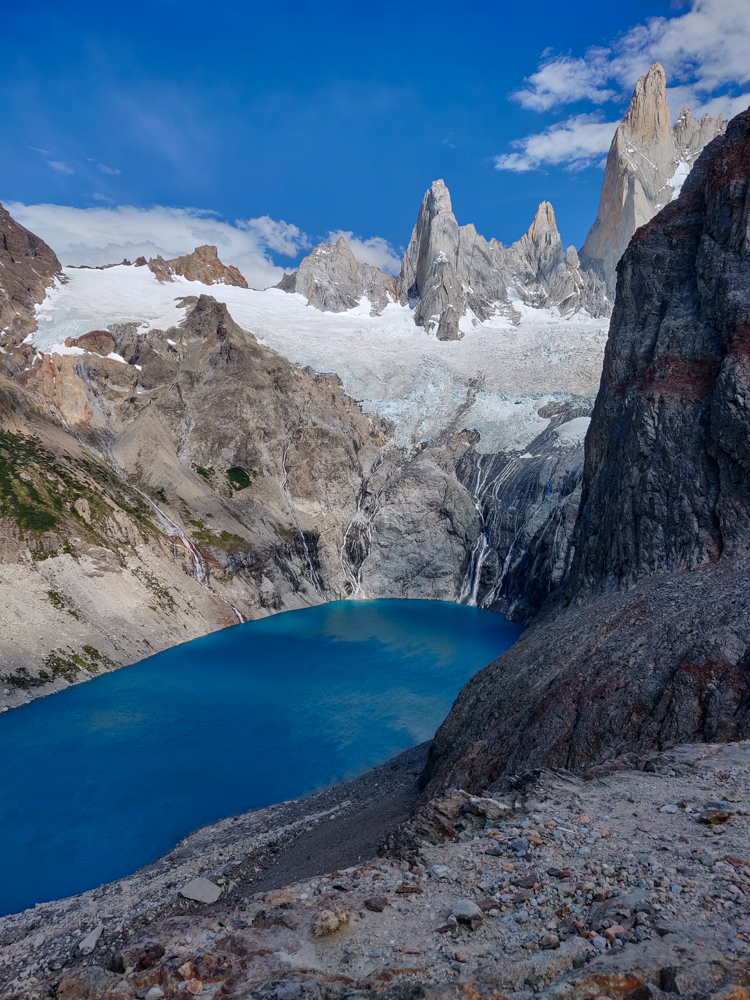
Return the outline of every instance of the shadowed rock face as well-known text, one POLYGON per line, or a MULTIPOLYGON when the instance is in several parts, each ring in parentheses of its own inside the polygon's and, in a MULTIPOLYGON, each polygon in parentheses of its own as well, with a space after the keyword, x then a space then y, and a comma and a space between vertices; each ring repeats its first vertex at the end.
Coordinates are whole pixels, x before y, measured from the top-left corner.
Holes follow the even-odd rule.
POLYGON ((643 753, 676 741, 744 739, 750 732, 750 620, 746 582, 750 561, 750 408, 750 110, 741 115, 703 152, 680 197, 636 234, 619 266, 618 291, 601 385, 587 438, 582 501, 573 538, 574 556, 569 576, 554 602, 514 648, 468 682, 435 740, 427 769, 434 789, 450 785, 481 790, 525 767, 560 766, 582 770, 623 755, 643 753))
POLYGON ((180 275, 191 281, 196 281, 207 285, 220 284, 248 288, 247 281, 236 267, 224 264, 219 260, 217 246, 205 245, 196 248, 192 253, 165 261, 160 255, 147 261, 143 258, 136 259, 135 266, 147 265, 154 275, 161 281, 172 281, 172 275, 180 275))
POLYGON ((43 241, 16 222, 0 204, 0 344, 17 343, 37 328, 34 312, 35 305, 42 302, 47 290, 61 273, 61 266, 55 254, 43 241))
POLYGON ((358 305, 363 296, 371 302, 371 315, 380 315, 389 302, 395 302, 397 298, 394 278, 367 264, 359 264, 343 236, 334 244, 319 244, 300 264, 298 270, 285 276, 276 287, 288 292, 298 292, 305 296, 309 304, 322 311, 343 312, 358 305))
POLYGON ((626 115, 616 130, 608 156, 597 219, 588 234, 581 252, 583 266, 596 270, 605 280, 609 296, 614 297, 617 265, 633 234, 675 197, 702 149, 727 127, 721 115, 716 120, 706 114, 699 124, 686 106, 673 129, 667 100, 665 72, 659 63, 654 63, 647 74, 638 80, 626 115))
POLYGON ((472 448, 460 460, 457 470, 459 479, 471 493, 481 517, 482 531, 471 551, 461 597, 466 603, 508 614, 515 621, 529 622, 565 577, 570 565, 572 536, 581 495, 583 472, 583 439, 589 424, 590 404, 581 398, 579 405, 549 403, 539 411, 539 416, 551 418, 549 426, 528 445, 524 452, 501 452, 494 454, 479 454, 472 448))

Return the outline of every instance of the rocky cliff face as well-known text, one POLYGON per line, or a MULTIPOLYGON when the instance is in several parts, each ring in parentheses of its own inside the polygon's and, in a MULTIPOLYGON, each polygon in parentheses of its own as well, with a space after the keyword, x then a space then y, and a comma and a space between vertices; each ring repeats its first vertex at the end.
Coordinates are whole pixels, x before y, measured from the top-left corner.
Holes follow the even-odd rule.
POLYGON ((438 179, 425 194, 403 262, 398 284, 400 302, 413 302, 415 323, 426 328, 442 340, 460 339, 459 320, 470 310, 481 321, 496 313, 514 316, 511 298, 513 292, 523 303, 536 307, 557 307, 564 315, 584 309, 594 316, 608 315, 609 307, 603 285, 594 273, 582 273, 574 247, 564 253, 551 204, 542 203, 528 232, 508 249, 496 240, 486 241, 472 225, 459 226, 454 216, 449 193, 443 181, 438 179))
POLYGON ((581 259, 586 267, 595 270, 604 278, 610 297, 614 297, 617 264, 636 230, 647 222, 675 197, 702 149, 726 128, 726 121, 705 115, 699 124, 686 106, 673 129, 667 100, 665 71, 658 62, 637 82, 627 113, 617 129, 608 155, 598 215, 581 250, 581 259))
POLYGON ((748 489, 750 294, 750 111, 739 116, 703 152, 681 194, 634 237, 619 266, 618 290, 601 385, 587 439, 582 500, 573 540, 575 552, 569 576, 552 605, 511 651, 468 682, 435 740, 428 770, 435 787, 453 784, 468 788, 492 787, 517 770, 541 765, 583 769, 690 740, 733 740, 750 734, 750 623, 745 580, 750 564, 750 493, 748 489))
POLYGON ((60 264, 55 254, 44 242, 15 221, 0 203, 0 344, 17 343, 36 328, 33 308, 44 299, 47 290, 62 273, 60 264))
POLYGON ((319 244, 300 264, 298 270, 284 276, 277 287, 288 292, 298 292, 306 297, 309 304, 322 311, 341 312, 356 307, 364 296, 371 302, 371 315, 380 315, 387 304, 397 300, 395 281, 393 277, 368 264, 359 264, 343 236, 334 244, 319 244))
POLYGON ((143 256, 135 260, 135 266, 148 266, 159 281, 171 281, 173 275, 180 275, 191 281, 196 281, 206 285, 219 284, 248 288, 247 281, 236 267, 224 264, 219 260, 217 246, 203 245, 198 247, 190 254, 167 260, 160 255, 147 261, 143 256))
POLYGON ((583 442, 590 420, 591 406, 583 400, 548 404, 539 411, 541 417, 549 418, 549 426, 532 441, 524 452, 481 454, 472 448, 458 461, 458 476, 473 498, 481 520, 481 530, 471 551, 460 597, 466 603, 508 614, 514 621, 529 622, 565 577, 570 565, 573 531, 581 495, 583 472, 583 442))
POLYGON ((183 300, 188 315, 179 327, 141 334, 133 323, 77 337, 78 353, 37 355, 27 344, 0 356, 0 620, 3 702, 13 704, 239 620, 351 595, 456 598, 478 521, 470 496, 455 477, 455 464, 469 445, 463 438, 410 451, 393 447, 391 425, 365 415, 343 391, 338 378, 294 366, 235 324, 224 305, 205 296, 183 300))

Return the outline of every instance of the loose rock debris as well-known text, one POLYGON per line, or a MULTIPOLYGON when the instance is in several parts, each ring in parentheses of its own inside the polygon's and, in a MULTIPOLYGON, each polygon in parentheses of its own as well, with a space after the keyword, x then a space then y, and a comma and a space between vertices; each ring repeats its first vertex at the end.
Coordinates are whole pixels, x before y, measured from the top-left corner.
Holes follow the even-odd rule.
POLYGON ((133 928, 98 914, 103 928, 90 955, 82 955, 83 932, 68 949, 58 940, 54 956, 43 957, 41 926, 1 945, 0 970, 12 971, 1 996, 18 1000, 159 997, 252 998, 256 1000, 415 1000, 420 997, 569 1000, 604 997, 614 1000, 667 1000, 666 993, 710 997, 716 1000, 750 1000, 750 742, 730 745, 679 747, 652 760, 650 769, 625 771, 588 782, 563 774, 543 773, 501 802, 456 790, 422 808, 394 839, 391 853, 278 890, 247 895, 225 883, 219 900, 133 928), (704 821, 707 811, 725 818, 704 821))

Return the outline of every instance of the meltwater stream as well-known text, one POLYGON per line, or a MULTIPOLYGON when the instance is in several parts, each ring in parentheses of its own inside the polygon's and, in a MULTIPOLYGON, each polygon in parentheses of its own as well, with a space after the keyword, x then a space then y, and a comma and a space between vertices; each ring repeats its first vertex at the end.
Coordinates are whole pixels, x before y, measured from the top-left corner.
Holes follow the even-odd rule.
POLYGON ((432 736, 467 678, 514 643, 523 630, 500 615, 462 605, 428 601, 382 600, 343 602, 278 615, 214 633, 0 716, 0 843, 2 847, 0 914, 19 911, 36 903, 74 894, 129 874, 163 854, 191 830, 222 817, 294 797, 357 774, 432 736))

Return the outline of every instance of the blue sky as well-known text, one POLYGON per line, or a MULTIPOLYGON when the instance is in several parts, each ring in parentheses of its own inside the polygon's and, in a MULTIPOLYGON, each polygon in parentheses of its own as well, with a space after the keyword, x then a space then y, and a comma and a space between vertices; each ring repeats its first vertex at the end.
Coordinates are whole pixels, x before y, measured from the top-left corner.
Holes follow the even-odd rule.
MULTIPOLYGON (((219 224, 254 219, 232 251, 261 254, 287 266, 303 248, 335 231, 347 231, 364 240, 377 236, 373 254, 406 244, 424 191, 434 177, 446 178, 459 222, 474 222, 481 233, 510 243, 526 230, 541 199, 552 201, 564 240, 580 246, 596 212, 602 173, 600 165, 614 122, 622 114, 637 76, 659 57, 676 89, 669 102, 675 119, 685 98, 709 110, 739 111, 750 74, 750 0, 695 0, 677 4, 652 0, 553 2, 419 3, 383 1, 376 5, 326 0, 266 4, 228 0, 214 6, 186 0, 134 0, 118 5, 81 0, 65 5, 42 1, 4 6, 4 63, 0 93, 0 197, 4 202, 92 209, 87 215, 23 216, 65 243, 54 227, 81 225, 81 249, 107 241, 100 231, 88 233, 88 220, 121 219, 113 207, 200 209, 219 224)), ((154 225, 153 244, 172 251, 153 211, 137 217, 154 225)))

